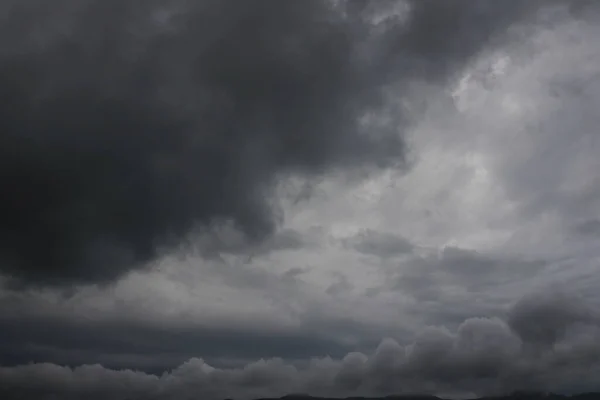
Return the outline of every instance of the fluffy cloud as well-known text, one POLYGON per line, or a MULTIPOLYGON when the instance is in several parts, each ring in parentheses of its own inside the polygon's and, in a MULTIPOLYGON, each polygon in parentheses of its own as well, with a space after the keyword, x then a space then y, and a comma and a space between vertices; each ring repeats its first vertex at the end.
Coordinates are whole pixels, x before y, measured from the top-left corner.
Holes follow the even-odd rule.
POLYGON ((54 398, 89 398, 142 399, 220 399, 230 397, 242 399, 285 395, 291 393, 337 396, 361 394, 366 395, 421 392, 434 394, 455 393, 487 395, 516 390, 549 390, 566 391, 599 388, 595 377, 600 370, 600 327, 597 317, 576 297, 543 293, 528 296, 515 304, 509 311, 507 320, 496 318, 470 318, 461 323, 454 333, 443 327, 428 327, 418 334, 413 343, 403 346, 393 339, 384 339, 372 354, 352 352, 340 359, 317 358, 301 363, 286 362, 280 358, 262 359, 238 368, 214 368, 201 359, 193 358, 161 376, 129 370, 111 370, 98 365, 88 365, 72 368, 45 363, 0 368, 0 377, 4 394, 47 396, 54 398), (549 319, 551 325, 540 323, 540 315, 558 315, 557 319, 549 319), (538 334, 540 329, 548 334, 538 334))

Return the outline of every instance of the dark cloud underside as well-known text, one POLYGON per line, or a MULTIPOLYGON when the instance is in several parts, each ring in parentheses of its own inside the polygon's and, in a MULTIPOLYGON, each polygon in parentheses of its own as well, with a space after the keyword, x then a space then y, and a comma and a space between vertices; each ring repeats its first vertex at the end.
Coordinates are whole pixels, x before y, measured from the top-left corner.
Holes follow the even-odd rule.
POLYGON ((333 8, 323 1, 150 1, 144 2, 105 0, 42 2, 31 0, 5 3, 2 8, 0 64, 0 182, 4 191, 0 201, 0 270, 23 283, 58 285, 110 281, 156 257, 159 246, 177 243, 195 227, 207 227, 224 220, 232 221, 252 240, 260 240, 272 233, 278 219, 271 192, 274 181, 291 172, 314 176, 334 168, 367 168, 402 164, 405 147, 397 130, 407 119, 400 113, 393 125, 372 129, 358 122, 364 114, 380 110, 385 99, 382 89, 393 82, 400 88, 418 78, 441 83, 504 28, 538 6, 539 2, 507 1, 409 2, 413 12, 405 25, 399 20, 386 22, 388 28, 374 27, 361 18, 382 3, 357 1, 333 8))

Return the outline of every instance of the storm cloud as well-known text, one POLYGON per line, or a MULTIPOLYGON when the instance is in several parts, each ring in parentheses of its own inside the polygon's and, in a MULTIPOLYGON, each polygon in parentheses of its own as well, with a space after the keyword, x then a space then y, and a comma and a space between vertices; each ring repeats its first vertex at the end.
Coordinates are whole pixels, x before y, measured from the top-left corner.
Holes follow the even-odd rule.
POLYGON ((132 370, 113 370, 97 365, 86 365, 74 368, 45 363, 0 368, 1 393, 7 395, 53 396, 60 399, 87 397, 91 398, 140 399, 221 399, 225 398, 248 399, 299 393, 327 396, 378 395, 393 393, 453 394, 462 396, 503 394, 518 390, 555 391, 566 392, 598 389, 597 374, 600 370, 600 327, 597 322, 576 311, 587 307, 578 297, 562 294, 555 300, 547 293, 537 293, 522 299, 508 311, 508 319, 495 318, 468 318, 453 332, 443 327, 427 327, 410 343, 402 346, 394 339, 384 339, 373 353, 352 352, 341 358, 317 358, 301 363, 287 362, 280 358, 262 359, 238 368, 215 368, 202 359, 193 358, 161 376, 132 370), (540 314, 565 316, 557 322, 563 329, 548 342, 549 337, 528 335, 528 329, 536 329, 540 314))
POLYGON ((600 40, 600 3, 592 1, 276 0, 149 0, 144 2, 108 0, 8 0, 0 3, 0 236, 0 398, 244 399, 300 393, 328 396, 367 396, 414 393, 463 398, 527 390, 575 393, 600 390, 600 248, 599 244, 600 186, 600 40))
POLYGON ((413 87, 420 82, 441 85, 480 50, 499 41, 508 27, 536 11, 542 2, 504 1, 453 2, 425 1, 387 2, 352 1, 346 2, 261 0, 257 1, 77 1, 63 0, 50 4, 29 0, 5 2, 2 9, 0 64, 0 180, 4 191, 0 203, 0 270, 17 283, 61 286, 82 283, 106 283, 156 258, 162 250, 176 246, 198 230, 211 232, 216 225, 232 224, 249 243, 259 243, 275 231, 283 217, 275 188, 280 180, 292 174, 310 180, 328 172, 405 166, 407 146, 401 133, 418 116, 418 100, 413 87), (389 92, 403 93, 405 101, 415 100, 410 112, 387 104, 389 92))

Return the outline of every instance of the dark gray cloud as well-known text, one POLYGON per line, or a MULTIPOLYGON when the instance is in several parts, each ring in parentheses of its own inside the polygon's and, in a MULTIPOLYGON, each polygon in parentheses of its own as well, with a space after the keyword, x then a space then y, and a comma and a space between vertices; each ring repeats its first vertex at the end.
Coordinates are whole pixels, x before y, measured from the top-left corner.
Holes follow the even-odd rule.
POLYGON ((309 239, 305 234, 289 229, 280 229, 270 235, 259 242, 251 243, 247 241, 243 234, 230 224, 229 225, 208 231, 204 230, 204 232, 193 237, 194 238, 185 242, 180 246, 188 256, 192 254, 200 255, 207 259, 218 259, 223 255, 244 255, 248 257, 246 261, 251 261, 253 257, 283 251, 305 250, 309 248, 317 245, 314 241, 309 239))
POLYGON ((557 290, 543 295, 527 296, 515 305, 508 317, 508 322, 514 331, 527 343, 535 343, 540 345, 551 346, 559 340, 564 338, 568 333, 568 329, 577 323, 596 324, 600 321, 597 313, 576 297, 557 290))
POLYGON ((380 232, 368 229, 361 232, 349 239, 345 240, 345 245, 352 248, 357 251, 364 254, 387 258, 411 253, 414 247, 410 241, 402 237, 392 233, 386 232, 380 232))
POLYGON ((575 227, 575 231, 580 234, 584 235, 595 236, 600 236, 600 220, 596 219, 590 219, 580 223, 575 227))
MULTIPOLYGON (((163 327, 153 324, 119 320, 105 321, 83 321, 74 318, 40 317, 2 317, 0 321, 0 358, 3 366, 24 364, 32 362, 49 362, 73 366, 90 363, 100 363, 109 368, 130 368, 159 373, 177 366, 192 356, 202 357, 215 365, 232 360, 255 360, 261 358, 281 357, 287 359, 304 359, 326 355, 341 357, 352 348, 336 340, 334 332, 317 332, 313 329, 299 329, 295 331, 271 329, 249 329, 187 325, 178 327, 172 325, 163 327)), ((346 325, 347 334, 358 328, 354 326, 346 325)))
POLYGON ((110 281, 156 257, 160 248, 180 242, 192 229, 232 221, 247 239, 259 241, 273 232, 280 217, 272 191, 274 181, 293 172, 311 177, 333 168, 367 168, 403 164, 405 146, 398 132, 411 119, 396 110, 393 124, 375 129, 360 122, 363 115, 384 109, 384 88, 393 83, 399 90, 417 79, 441 83, 508 26, 538 7, 541 2, 503 1, 456 2, 408 1, 411 10, 407 24, 389 18, 375 28, 366 18, 378 2, 351 1, 334 8, 324 1, 283 2, 275 0, 243 1, 77 1, 63 0, 50 4, 29 0, 6 2, 2 9, 0 65, 0 181, 4 190, 0 205, 0 269, 22 283, 61 285, 110 281))
POLYGON ((440 250, 422 248, 414 252, 406 259, 391 263, 381 268, 387 276, 383 284, 370 290, 371 294, 407 296, 414 300, 413 304, 404 308, 408 313, 430 324, 442 324, 452 329, 470 316, 475 315, 497 316, 502 315, 503 309, 515 298, 527 293, 552 262, 548 260, 528 258, 483 252, 451 246, 447 246, 440 250))
POLYGON ((79 398, 83 396, 94 398, 139 399, 236 398, 241 399, 284 395, 291 393, 305 393, 334 396, 422 392, 440 395, 446 393, 487 395, 519 390, 564 391, 600 389, 596 376, 600 370, 600 326, 587 315, 577 311, 587 307, 576 298, 564 295, 556 297, 543 293, 529 295, 509 310, 507 320, 496 318, 468 318, 453 332, 444 328, 430 327, 419 334, 412 343, 402 346, 392 339, 384 339, 376 350, 368 354, 353 352, 342 358, 321 358, 302 363, 291 362, 276 358, 257 361, 238 368, 213 368, 204 359, 192 358, 166 374, 155 375, 129 370, 112 370, 99 365, 89 365, 72 368, 46 363, 0 368, 0 383, 4 394, 37 395, 41 398, 79 398), (549 315, 553 313, 569 317, 560 319, 565 334, 533 338, 523 326, 535 326, 540 314, 549 315), (547 341, 543 351, 530 352, 532 341, 547 341))
POLYGON ((527 279, 539 274, 550 262, 545 260, 525 259, 518 257, 484 253, 452 246, 448 246, 436 253, 429 253, 413 258, 400 268, 389 271, 390 277, 388 284, 391 290, 401 290, 415 295, 419 300, 428 301, 445 301, 446 289, 459 288, 463 292, 473 295, 486 292, 488 293, 496 287, 513 282, 517 275, 521 279, 527 279))

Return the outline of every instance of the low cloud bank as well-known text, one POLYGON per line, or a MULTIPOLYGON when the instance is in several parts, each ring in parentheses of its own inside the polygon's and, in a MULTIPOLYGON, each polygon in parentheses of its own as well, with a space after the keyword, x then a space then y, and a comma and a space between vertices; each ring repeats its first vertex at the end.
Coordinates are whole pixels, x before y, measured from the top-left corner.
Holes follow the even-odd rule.
POLYGON ((516 390, 541 390, 567 393, 600 390, 596 377, 600 372, 600 328, 597 314, 575 297, 554 293, 524 297, 510 309, 505 318, 472 318, 465 320, 454 332, 442 327, 429 327, 419 334, 411 344, 403 345, 392 339, 384 339, 372 354, 350 353, 339 361, 327 357, 294 364, 281 359, 258 360, 241 368, 229 369, 214 368, 199 358, 192 358, 175 369, 158 376, 130 370, 112 370, 99 365, 88 365, 72 368, 45 363, 0 368, 0 394, 5 398, 17 395, 59 399, 81 398, 142 399, 244 399, 281 396, 291 393, 305 393, 325 396, 380 395, 415 392, 440 395, 451 393, 483 395, 499 394, 516 390))

